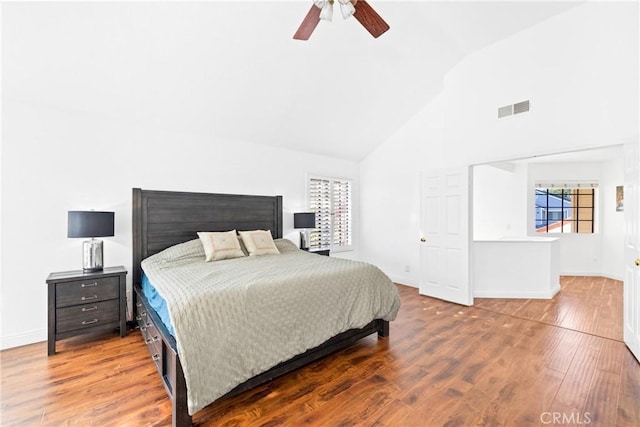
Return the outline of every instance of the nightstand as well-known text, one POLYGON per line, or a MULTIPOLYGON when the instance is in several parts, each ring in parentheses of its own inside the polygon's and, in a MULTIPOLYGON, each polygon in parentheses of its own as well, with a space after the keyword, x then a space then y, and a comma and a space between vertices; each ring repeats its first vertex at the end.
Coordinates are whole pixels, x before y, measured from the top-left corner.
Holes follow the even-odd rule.
POLYGON ((325 256, 330 256, 330 249, 310 249, 306 248, 308 249, 302 249, 311 253, 312 253, 325 256))
POLYGON ((126 320, 126 276, 127 272, 123 266, 105 268, 101 271, 84 273, 82 270, 51 273, 46 280, 48 287, 48 356, 56 353, 55 347, 56 341, 78 335, 119 329, 121 338, 127 335, 126 320))

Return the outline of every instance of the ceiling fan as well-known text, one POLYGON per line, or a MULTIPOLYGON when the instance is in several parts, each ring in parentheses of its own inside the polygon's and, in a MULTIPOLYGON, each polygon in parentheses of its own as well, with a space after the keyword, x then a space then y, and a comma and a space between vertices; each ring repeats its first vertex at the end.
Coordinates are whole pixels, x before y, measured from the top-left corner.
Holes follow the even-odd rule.
MULTIPOLYGON (((345 20, 352 14, 375 39, 387 31, 390 27, 365 0, 337 0, 340 5, 342 14, 345 20)), ((333 10, 333 6, 334 0, 313 0, 314 3, 294 35, 293 38, 299 40, 308 40, 321 19, 331 21, 333 10)))

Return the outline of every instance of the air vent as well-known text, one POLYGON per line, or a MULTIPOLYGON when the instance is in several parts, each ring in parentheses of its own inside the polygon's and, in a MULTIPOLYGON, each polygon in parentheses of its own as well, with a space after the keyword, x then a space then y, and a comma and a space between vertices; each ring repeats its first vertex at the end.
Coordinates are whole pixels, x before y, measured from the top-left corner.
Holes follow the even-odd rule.
POLYGON ((509 106, 500 107, 498 110, 498 118, 500 118, 512 115, 513 113, 513 105, 507 105, 509 106))
POLYGON ((520 113, 526 112, 530 110, 530 101, 529 100, 521 102, 514 104, 505 106, 498 108, 498 118, 501 118, 520 113))
POLYGON ((529 100, 527 100, 513 105, 514 113, 515 114, 516 114, 529 111, 530 107, 530 103, 529 100))

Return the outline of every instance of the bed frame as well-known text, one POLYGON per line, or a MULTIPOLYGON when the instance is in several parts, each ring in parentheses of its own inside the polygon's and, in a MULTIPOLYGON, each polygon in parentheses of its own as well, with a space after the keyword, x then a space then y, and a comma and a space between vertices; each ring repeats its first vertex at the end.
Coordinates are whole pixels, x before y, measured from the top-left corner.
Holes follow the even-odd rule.
MULTIPOLYGON (((141 260, 176 244, 197 238, 197 231, 217 231, 262 229, 271 231, 274 238, 282 238, 282 196, 257 196, 142 190, 134 187, 132 200, 133 224, 133 293, 134 315, 172 404, 172 425, 177 427, 190 426, 192 422, 187 406, 186 384, 175 341, 141 292, 141 260)), ((280 364, 242 383, 218 400, 235 395, 287 373, 345 347, 368 335, 376 333, 381 337, 389 336, 389 322, 381 319, 375 319, 363 328, 349 330, 330 339, 321 345, 280 364)))

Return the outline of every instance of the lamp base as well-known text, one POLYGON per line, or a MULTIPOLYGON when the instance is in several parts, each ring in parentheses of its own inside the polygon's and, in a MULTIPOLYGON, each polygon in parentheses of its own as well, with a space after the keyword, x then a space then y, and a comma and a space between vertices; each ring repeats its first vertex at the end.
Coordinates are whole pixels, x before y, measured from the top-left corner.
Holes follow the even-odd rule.
POLYGON ((300 248, 305 250, 309 248, 309 239, 308 230, 304 229, 306 230, 300 232, 300 248))
POLYGON ((83 242, 83 272, 97 272, 103 270, 103 243, 101 240, 94 239, 83 242))

